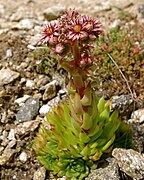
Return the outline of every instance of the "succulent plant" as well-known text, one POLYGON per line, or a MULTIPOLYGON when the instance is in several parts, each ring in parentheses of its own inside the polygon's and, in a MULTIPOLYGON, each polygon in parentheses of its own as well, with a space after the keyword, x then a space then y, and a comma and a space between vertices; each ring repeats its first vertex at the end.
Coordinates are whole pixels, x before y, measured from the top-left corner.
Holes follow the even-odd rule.
POLYGON ((67 176, 70 180, 84 179, 89 173, 90 168, 96 168, 97 164, 96 162, 100 159, 103 154, 111 152, 116 137, 116 133, 121 124, 121 121, 118 114, 118 111, 111 112, 111 100, 109 100, 105 103, 104 97, 99 99, 94 91, 95 81, 93 78, 93 70, 94 66, 93 62, 93 58, 91 54, 92 43, 102 32, 99 21, 90 18, 86 16, 81 16, 75 11, 70 11, 65 13, 59 21, 59 26, 55 23, 50 24, 45 27, 43 33, 42 41, 52 47, 53 52, 59 55, 58 57, 60 65, 69 72, 70 76, 68 87, 69 98, 64 102, 53 108, 53 110, 46 115, 46 120, 42 123, 36 138, 35 138, 33 147, 38 156, 38 160, 54 175, 60 176, 67 176))
POLYGON ((53 111, 47 114, 47 120, 41 126, 38 134, 36 138, 35 137, 34 149, 38 154, 38 159, 46 168, 59 176, 65 175, 68 177, 78 179, 83 179, 83 177, 87 176, 89 172, 89 168, 94 165, 93 161, 99 160, 102 154, 111 150, 113 143, 115 139, 115 133, 118 128, 120 124, 120 120, 118 117, 118 111, 114 111, 111 115, 110 110, 111 101, 108 101, 105 105, 103 96, 99 101, 94 91, 90 92, 86 92, 81 100, 77 93, 71 98, 70 98, 68 103, 65 102, 54 108, 53 111))

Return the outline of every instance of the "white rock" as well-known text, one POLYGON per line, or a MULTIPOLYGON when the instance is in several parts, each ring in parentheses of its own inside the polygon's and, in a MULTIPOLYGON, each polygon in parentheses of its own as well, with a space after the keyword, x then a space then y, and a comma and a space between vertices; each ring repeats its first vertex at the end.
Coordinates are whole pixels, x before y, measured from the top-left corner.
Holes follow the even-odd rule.
POLYGON ((5 29, 0 29, 0 35, 4 33, 6 33, 10 30, 7 28, 3 28, 5 29))
POLYGON ((34 175, 33 180, 45 180, 46 173, 46 169, 43 167, 41 167, 36 170, 38 171, 35 171, 34 175))
POLYGON ((26 152, 23 151, 20 155, 19 158, 21 162, 25 163, 26 162, 28 158, 26 152))
POLYGON ((26 46, 28 47, 27 48, 31 50, 35 50, 37 48, 30 44, 26 46))
POLYGON ((24 95, 24 96, 15 100, 14 103, 20 104, 19 105, 19 106, 23 105, 23 103, 31 96, 27 95, 24 95))
POLYGON ((0 4, 0 15, 4 14, 5 11, 4 6, 0 4))
POLYGON ((11 129, 9 133, 8 138, 10 140, 15 140, 15 134, 14 129, 11 129))
POLYGON ((20 21, 20 24, 22 28, 30 29, 33 28, 33 24, 34 25, 32 21, 29 19, 24 19, 20 21))
POLYGON ((142 123, 144 122, 144 108, 142 109, 140 109, 133 112, 131 116, 131 119, 135 120, 135 122, 142 123))
POLYGON ((18 177, 15 175, 14 174, 13 179, 16 179, 18 177))
POLYGON ((13 54, 12 49, 7 49, 6 53, 6 57, 9 58, 13 56, 13 54))
POLYGON ((27 80, 26 83, 26 87, 31 88, 34 86, 34 81, 32 80, 27 80))
POLYGON ((8 68, 6 69, 1 69, 0 72, 0 86, 3 86, 4 84, 8 84, 13 81, 17 78, 19 77, 19 73, 11 70, 8 68))
POLYGON ((39 111, 40 115, 45 116, 47 112, 49 112, 51 110, 51 106, 50 106, 46 104, 47 105, 43 105, 40 109, 39 111))
POLYGON ((14 26, 13 28, 20 29, 24 29, 29 30, 33 28, 36 22, 34 19, 22 19, 19 23, 14 26))

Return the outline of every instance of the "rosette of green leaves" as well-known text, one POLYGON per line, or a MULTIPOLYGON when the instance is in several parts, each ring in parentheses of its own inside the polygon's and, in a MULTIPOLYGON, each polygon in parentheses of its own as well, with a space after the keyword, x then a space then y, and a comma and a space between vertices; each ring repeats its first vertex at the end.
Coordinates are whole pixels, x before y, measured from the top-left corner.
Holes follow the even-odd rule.
POLYGON ((117 110, 111 113, 111 101, 105 102, 103 96, 99 101, 94 91, 87 87, 84 92, 84 96, 81 98, 79 94, 75 92, 71 93, 68 103, 65 102, 54 108, 53 111, 47 114, 47 120, 43 122, 35 139, 34 145, 33 147, 38 155, 38 160, 53 174, 59 176, 66 176, 70 179, 82 179, 88 175, 90 168, 94 167, 94 162, 100 159, 103 154, 111 151, 116 136, 116 132, 121 122, 118 116, 118 112, 117 110))

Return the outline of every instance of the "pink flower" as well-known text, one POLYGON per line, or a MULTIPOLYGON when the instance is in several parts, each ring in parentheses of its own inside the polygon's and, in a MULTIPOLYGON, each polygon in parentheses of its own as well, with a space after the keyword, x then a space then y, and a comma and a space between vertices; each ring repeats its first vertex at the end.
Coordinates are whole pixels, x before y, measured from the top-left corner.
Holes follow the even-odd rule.
POLYGON ((88 65, 91 65, 93 62, 93 58, 92 60, 91 54, 90 56, 88 51, 84 51, 81 55, 80 63, 80 67, 84 67, 88 65))
POLYGON ((71 26, 69 30, 68 37, 70 40, 74 41, 79 40, 83 40, 87 39, 88 35, 88 33, 84 30, 83 29, 83 21, 78 19, 79 20, 75 20, 75 22, 73 21, 71 26))
POLYGON ((58 43, 55 48, 55 52, 59 54, 63 53, 64 49, 64 46, 60 43, 58 43))
POLYGON ((42 33, 42 36, 41 41, 44 43, 48 43, 52 45, 57 43, 59 33, 58 32, 58 23, 56 22, 53 22, 49 23, 50 24, 44 26, 42 33))
POLYGON ((77 11, 69 9, 71 10, 67 11, 56 21, 51 22, 43 28, 41 42, 45 43, 51 47, 53 53, 57 54, 57 56, 59 60, 64 59, 68 59, 69 63, 70 61, 72 66, 73 63, 73 67, 80 67, 84 68, 88 65, 92 65, 93 61, 93 59, 91 54, 93 46, 94 48, 92 41, 96 40, 102 32, 101 25, 99 21, 89 17, 85 15, 80 15, 77 11))
POLYGON ((83 17, 83 29, 88 32, 89 32, 89 36, 94 35, 95 35, 97 38, 102 31, 101 26, 101 25, 99 21, 100 20, 96 20, 87 16, 83 16, 82 19, 83 17))

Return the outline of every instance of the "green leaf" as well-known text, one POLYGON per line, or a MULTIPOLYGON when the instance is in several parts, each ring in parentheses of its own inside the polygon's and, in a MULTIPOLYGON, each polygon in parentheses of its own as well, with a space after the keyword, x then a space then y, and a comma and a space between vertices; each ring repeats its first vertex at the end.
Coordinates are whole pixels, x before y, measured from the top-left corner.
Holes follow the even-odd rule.
POLYGON ((106 107, 100 114, 98 118, 99 121, 103 121, 108 119, 110 114, 110 108, 108 107, 106 107))
POLYGON ((88 135, 83 132, 80 132, 79 137, 79 138, 82 143, 86 143, 90 141, 90 139, 88 135))
POLYGON ((82 105, 85 106, 90 106, 92 102, 92 96, 91 87, 89 86, 85 89, 83 98, 81 100, 82 105))
POLYGON ((99 114, 100 112, 101 114, 104 110, 104 108, 105 102, 104 97, 102 97, 99 101, 97 106, 99 114))
POLYGON ((93 125, 93 121, 89 114, 86 112, 84 112, 83 115, 83 122, 81 126, 82 129, 86 130, 90 129, 93 125))
POLYGON ((82 156, 89 156, 91 151, 90 147, 87 145, 86 145, 80 153, 82 156))
POLYGON ((75 112, 80 115, 82 115, 83 111, 82 106, 80 99, 80 95, 77 93, 75 93, 75 95, 73 99, 73 103, 75 104, 73 104, 75 112))

